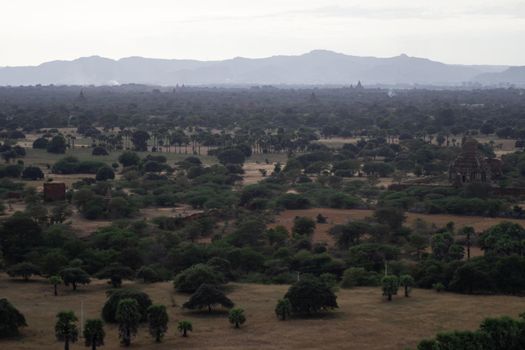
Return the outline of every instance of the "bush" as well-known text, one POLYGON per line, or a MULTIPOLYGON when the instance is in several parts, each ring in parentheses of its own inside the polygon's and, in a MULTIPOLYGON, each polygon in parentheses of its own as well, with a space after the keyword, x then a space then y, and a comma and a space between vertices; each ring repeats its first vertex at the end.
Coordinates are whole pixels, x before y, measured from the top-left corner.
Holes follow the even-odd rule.
POLYGON ((46 138, 41 138, 43 137, 39 138, 38 138, 33 142, 32 147, 34 149, 47 149, 49 142, 46 138))
POLYGON ((139 311, 141 314, 141 322, 145 322, 147 319, 147 308, 153 304, 150 298, 146 293, 131 289, 121 289, 119 290, 115 290, 108 293, 108 299, 104 305, 102 311, 102 317, 105 322, 112 323, 116 323, 116 313, 119 302, 124 299, 131 299, 136 300, 139 306, 139 311))

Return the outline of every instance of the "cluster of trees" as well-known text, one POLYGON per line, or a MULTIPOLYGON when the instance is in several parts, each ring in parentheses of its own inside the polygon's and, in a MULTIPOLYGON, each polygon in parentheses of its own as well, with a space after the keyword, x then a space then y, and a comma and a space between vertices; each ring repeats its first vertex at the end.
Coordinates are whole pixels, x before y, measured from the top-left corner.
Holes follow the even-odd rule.
POLYGON ((436 337, 432 339, 422 340, 417 347, 418 350, 461 350, 465 349, 488 350, 516 350, 525 348, 525 320, 523 315, 518 319, 514 319, 506 316, 498 318, 486 318, 480 325, 478 330, 474 331, 457 331, 438 333, 436 337))

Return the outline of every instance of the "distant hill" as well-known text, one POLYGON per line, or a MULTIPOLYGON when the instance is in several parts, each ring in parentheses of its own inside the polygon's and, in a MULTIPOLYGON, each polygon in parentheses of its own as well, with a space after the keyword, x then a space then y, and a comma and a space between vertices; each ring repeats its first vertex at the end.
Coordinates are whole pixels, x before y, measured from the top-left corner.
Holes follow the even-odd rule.
POLYGON ((502 72, 498 72, 486 73, 478 75, 475 79, 477 81, 484 84, 508 84, 525 85, 525 66, 521 66, 517 67, 510 67, 502 72))
POLYGON ((192 84, 209 85, 281 84, 300 85, 319 85, 323 84, 347 85, 361 81, 365 84, 415 84, 454 85, 483 79, 492 83, 501 82, 498 77, 505 77, 505 66, 482 66, 450 65, 421 58, 411 57, 404 55, 388 58, 365 57, 353 56, 322 50, 316 50, 303 55, 293 56, 275 56, 257 59, 237 58, 219 61, 211 61, 156 59, 132 57, 115 60, 95 56, 82 58, 71 61, 54 61, 28 67, 8 67, 0 68, 0 85, 29 85, 42 84, 79 85, 100 85, 134 83, 160 85, 192 84))

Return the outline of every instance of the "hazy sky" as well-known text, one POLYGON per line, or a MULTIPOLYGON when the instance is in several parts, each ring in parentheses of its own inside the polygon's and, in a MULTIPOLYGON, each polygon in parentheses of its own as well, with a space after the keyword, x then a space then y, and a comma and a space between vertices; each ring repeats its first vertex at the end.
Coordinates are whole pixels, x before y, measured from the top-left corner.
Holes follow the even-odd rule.
POLYGON ((525 0, 306 0, 50 0, 0 0, 0 66, 36 64, 55 59, 72 59, 82 56, 98 55, 113 58, 132 56, 167 58, 223 59, 237 56, 262 57, 278 54, 299 54, 315 49, 327 49, 348 54, 387 57, 405 53, 411 56, 425 57, 449 63, 475 63, 525 65, 525 0))

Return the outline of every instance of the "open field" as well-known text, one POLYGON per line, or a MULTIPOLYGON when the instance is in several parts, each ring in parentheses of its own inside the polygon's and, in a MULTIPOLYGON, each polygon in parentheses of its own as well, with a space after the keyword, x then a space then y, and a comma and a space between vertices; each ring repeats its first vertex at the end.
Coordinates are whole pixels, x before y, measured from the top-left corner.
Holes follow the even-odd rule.
MULTIPOLYGON (((275 221, 271 226, 273 227, 279 225, 285 226, 289 231, 292 229, 294 218, 298 216, 308 217, 315 220, 319 212, 327 218, 327 224, 317 224, 313 237, 313 242, 325 242, 329 244, 333 244, 333 240, 328 232, 334 225, 343 224, 351 220, 360 220, 373 216, 373 210, 332 209, 328 208, 313 208, 301 210, 286 210, 277 215, 275 221)), ((443 227, 450 221, 454 222, 457 229, 466 226, 472 226, 479 233, 502 221, 509 221, 518 223, 525 226, 525 220, 475 216, 441 215, 405 213, 407 217, 406 224, 410 225, 418 218, 423 220, 438 227, 443 227)))
MULTIPOLYGON (((525 310, 525 298, 509 296, 472 296, 444 293, 438 294, 433 291, 416 289, 410 298, 398 296, 390 303, 382 299, 380 290, 376 288, 362 288, 338 291, 339 309, 321 317, 306 319, 294 319, 283 322, 277 320, 273 311, 276 302, 287 291, 287 286, 277 285, 233 284, 228 296, 240 307, 245 309, 248 322, 238 331, 229 326, 225 312, 212 314, 184 311, 179 307, 189 296, 174 293, 170 282, 148 285, 128 284, 143 290, 149 294, 154 302, 167 305, 170 318, 169 330, 162 344, 155 344, 144 325, 130 347, 137 349, 232 349, 312 349, 399 350, 415 346, 420 339, 432 336, 437 332, 458 329, 475 329, 484 317, 508 315, 514 317, 525 310), (193 323, 194 330, 187 339, 176 334, 176 323, 185 318, 193 323), (173 299, 177 306, 173 306, 173 299)), ((61 287, 59 297, 52 296, 52 287, 41 280, 27 283, 11 281, 4 275, 0 275, 0 295, 9 299, 26 317, 29 327, 22 330, 23 338, 0 342, 0 348, 12 350, 32 349, 51 350, 59 349, 62 345, 55 341, 53 334, 56 312, 71 308, 80 318, 80 301, 84 302, 84 318, 99 317, 105 298, 106 283, 98 280, 74 293, 61 287)), ((106 345, 102 349, 118 349, 117 327, 109 324, 106 328, 106 345)), ((71 349, 83 348, 83 344, 77 343, 71 349)))

